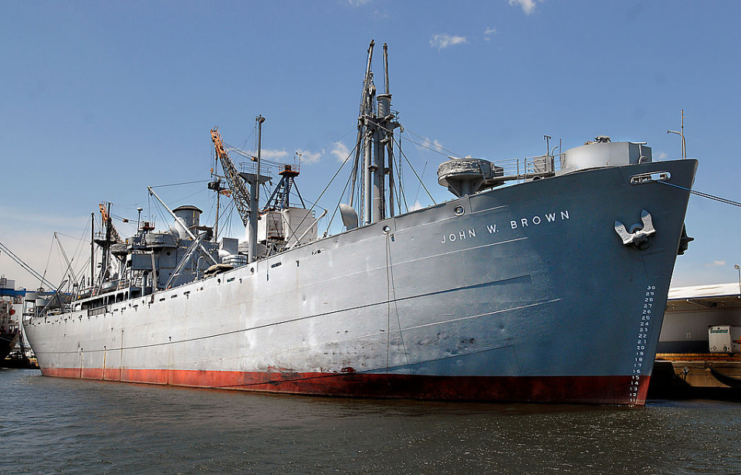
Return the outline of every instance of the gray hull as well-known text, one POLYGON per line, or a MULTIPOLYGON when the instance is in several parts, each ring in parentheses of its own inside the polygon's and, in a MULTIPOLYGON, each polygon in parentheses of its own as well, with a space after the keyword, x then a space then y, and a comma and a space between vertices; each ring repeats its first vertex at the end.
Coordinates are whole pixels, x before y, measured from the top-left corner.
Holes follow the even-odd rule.
POLYGON ((148 383, 323 395, 503 401, 576 402, 640 405, 644 403, 691 186, 697 161, 687 160, 588 170, 484 192, 386 220, 311 243, 229 272, 149 296, 109 303, 104 312, 78 311, 26 321, 26 330, 44 375, 148 383), (651 214, 656 231, 642 248, 623 244, 614 223, 639 224, 644 210, 651 214), (670 172, 670 181, 631 184, 631 177, 652 172, 670 172))

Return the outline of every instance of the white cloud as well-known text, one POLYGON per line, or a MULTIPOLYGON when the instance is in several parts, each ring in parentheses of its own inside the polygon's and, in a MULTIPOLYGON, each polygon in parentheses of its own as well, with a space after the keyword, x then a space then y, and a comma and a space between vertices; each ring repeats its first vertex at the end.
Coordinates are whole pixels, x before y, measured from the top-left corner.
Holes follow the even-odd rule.
POLYGON ((312 164, 316 163, 320 161, 324 153, 324 148, 318 152, 313 152, 306 150, 298 149, 295 153, 300 154, 301 158, 301 163, 308 165, 308 164, 312 164))
POLYGON ((437 139, 433 140, 428 138, 424 138, 424 140, 421 145, 426 148, 431 149, 436 149, 440 151, 443 151, 443 145, 437 139))
POLYGON ((488 28, 484 31, 484 35, 491 35, 496 34, 496 28, 492 28, 486 27, 488 28))
POLYGON ((725 260, 716 260, 711 263, 705 264, 705 267, 709 268, 712 267, 719 267, 727 265, 725 260))
POLYGON ((439 50, 455 45, 464 44, 468 42, 466 37, 457 36, 453 36, 446 34, 438 34, 433 36, 430 41, 430 45, 437 48, 439 50))
POLYGON ((413 211, 418 210, 423 208, 423 207, 419 200, 416 200, 414 204, 411 207, 409 211, 413 211))
POLYGON ((660 152, 658 156, 658 160, 663 160, 667 158, 668 156, 669 155, 665 152, 660 152))
POLYGON ((350 152, 347 146, 340 142, 335 142, 330 150, 330 154, 336 157, 339 162, 343 162, 347 161, 350 157, 350 152))
POLYGON ((348 3, 352 6, 356 7, 361 6, 365 4, 370 2, 372 0, 348 0, 348 3))
POLYGON ((509 4, 515 6, 520 6, 524 12, 528 15, 532 14, 535 10, 537 1, 542 2, 545 0, 509 0, 509 4))
POLYGON ((261 149, 261 158, 269 160, 280 160, 285 158, 288 156, 288 152, 285 150, 261 149))

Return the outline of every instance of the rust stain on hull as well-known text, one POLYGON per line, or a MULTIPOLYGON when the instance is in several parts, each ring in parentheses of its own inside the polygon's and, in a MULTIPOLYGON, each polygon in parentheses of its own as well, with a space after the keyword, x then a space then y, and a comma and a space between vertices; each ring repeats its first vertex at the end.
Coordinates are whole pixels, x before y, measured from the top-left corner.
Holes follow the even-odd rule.
MULTIPOLYGON (((459 377, 358 373, 286 373, 144 369, 105 369, 105 379, 112 381, 203 388, 327 396, 462 401, 505 402, 587 403, 596 404, 645 405, 650 377, 642 378, 636 402, 629 400, 626 390, 632 378, 628 376, 570 376, 548 377, 485 377, 469 376, 459 377)), ((80 368, 47 368, 41 371, 46 376, 103 380, 103 369, 86 368, 80 376, 80 368)))

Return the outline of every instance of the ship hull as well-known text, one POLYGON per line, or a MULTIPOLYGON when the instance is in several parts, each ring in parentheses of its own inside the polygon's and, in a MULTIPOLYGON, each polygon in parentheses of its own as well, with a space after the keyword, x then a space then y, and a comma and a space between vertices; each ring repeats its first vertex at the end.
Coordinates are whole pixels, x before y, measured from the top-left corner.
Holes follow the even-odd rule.
MULTIPOLYGON (((185 387, 345 397, 495 402, 583 403, 588 404, 625 404, 625 388, 630 386, 631 378, 624 376, 500 377, 403 375, 393 374, 257 372, 174 370, 106 370, 105 375, 102 369, 55 368, 42 370, 43 375, 48 376, 145 384, 168 385, 185 387)), ((643 390, 648 387, 648 379, 643 390)))
POLYGON ((26 330, 44 375, 184 386, 323 395, 452 400, 644 404, 696 161, 685 160, 589 170, 476 194, 326 238, 214 277, 137 299, 114 299, 102 310, 80 310, 26 321, 26 330), (640 222, 643 209, 651 214, 656 231, 645 248, 625 245, 614 229, 615 220, 630 226, 640 222), (668 171, 672 186, 662 183, 631 184, 631 176, 668 171))
POLYGON ((18 341, 19 337, 19 333, 5 332, 0 332, 0 363, 12 352, 16 345, 18 341))

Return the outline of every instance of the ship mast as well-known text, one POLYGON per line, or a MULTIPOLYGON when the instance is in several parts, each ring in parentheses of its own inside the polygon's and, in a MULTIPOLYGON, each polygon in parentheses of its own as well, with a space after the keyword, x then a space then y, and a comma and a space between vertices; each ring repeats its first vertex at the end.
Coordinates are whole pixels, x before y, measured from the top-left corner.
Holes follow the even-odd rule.
POLYGON ((250 203, 249 226, 249 235, 248 262, 254 262, 257 258, 257 237, 258 233, 257 224, 259 213, 259 194, 261 155, 261 131, 265 118, 260 115, 256 119, 258 126, 258 142, 256 162, 256 172, 254 180, 250 182, 250 203))
POLYGON ((91 233, 90 250, 91 254, 90 261, 90 278, 89 283, 91 290, 95 285, 95 250, 94 246, 95 242, 95 215, 94 211, 91 215, 91 233))
MULTIPOLYGON (((375 43, 371 41, 368 53, 368 60, 361 99, 360 114, 358 121, 358 135, 356 151, 355 168, 362 170, 363 188, 361 211, 361 219, 364 226, 387 218, 387 204, 390 208, 388 216, 394 216, 393 187, 394 183, 392 171, 393 130, 400 126, 391 110, 391 96, 389 86, 387 45, 384 43, 384 73, 385 93, 376 95, 376 90, 371 69, 372 56, 375 43), (358 167, 360 160, 360 150, 362 149, 362 165, 358 167), (388 190, 389 199, 385 198, 388 190), (388 174, 388 187, 386 182, 388 174)), ((353 200, 351 195, 351 206, 353 200)))
MULTIPOLYGON (((386 173, 388 176, 388 183, 389 187, 388 194, 388 207, 391 218, 394 216, 394 189, 393 166, 393 129, 390 131, 386 131, 387 135, 383 141, 383 142, 386 147, 388 166, 386 169, 386 173)), ((385 94, 388 98, 390 108, 390 101, 391 97, 389 81, 388 66, 388 53, 387 44, 384 42, 384 60, 385 82, 385 94)))
POLYGON ((375 43, 372 39, 368 51, 368 58, 365 76, 363 84, 363 92, 361 96, 360 115, 358 121, 358 139, 356 153, 356 168, 359 157, 359 153, 363 152, 361 171, 363 178, 363 186, 361 219, 365 225, 371 223, 371 204, 370 200, 371 188, 371 167, 369 162, 370 154, 370 141, 369 132, 366 126, 369 118, 372 114, 373 97, 375 94, 375 88, 373 85, 373 74, 371 70, 372 59, 375 43))

